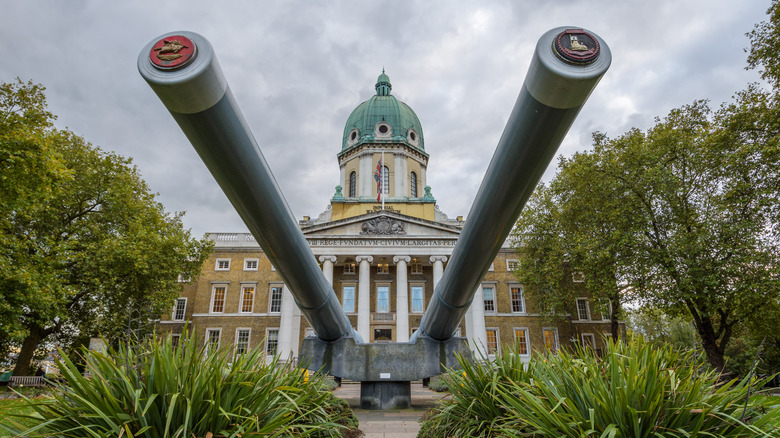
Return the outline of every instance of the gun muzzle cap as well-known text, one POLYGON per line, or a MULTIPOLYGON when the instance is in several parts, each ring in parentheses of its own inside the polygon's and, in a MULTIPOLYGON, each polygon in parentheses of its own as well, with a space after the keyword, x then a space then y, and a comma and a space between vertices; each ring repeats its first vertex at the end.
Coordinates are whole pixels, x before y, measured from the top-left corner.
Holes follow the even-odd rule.
POLYGON ((165 37, 157 41, 152 47, 149 53, 149 58, 153 66, 161 70, 174 70, 185 66, 191 62, 197 55, 197 47, 194 42, 185 36, 176 34, 165 37))

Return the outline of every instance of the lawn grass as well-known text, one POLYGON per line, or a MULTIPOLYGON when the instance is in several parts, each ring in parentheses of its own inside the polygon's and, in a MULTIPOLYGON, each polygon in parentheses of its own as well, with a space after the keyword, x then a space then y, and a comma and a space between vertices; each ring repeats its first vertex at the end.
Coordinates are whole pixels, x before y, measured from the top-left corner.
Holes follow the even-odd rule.
MULTIPOLYGON (((0 425, 17 428, 28 428, 37 424, 38 420, 27 418, 21 418, 18 416, 31 415, 35 413, 34 409, 28 405, 24 399, 20 398, 4 398, 0 400, 0 425)), ((19 392, 23 394, 27 397, 33 398, 39 401, 43 399, 49 391, 36 388, 20 388, 19 392)), ((0 437, 4 438, 12 436, 0 426, 0 437)), ((0 394, 10 393, 11 390, 4 388, 0 388, 0 394)))

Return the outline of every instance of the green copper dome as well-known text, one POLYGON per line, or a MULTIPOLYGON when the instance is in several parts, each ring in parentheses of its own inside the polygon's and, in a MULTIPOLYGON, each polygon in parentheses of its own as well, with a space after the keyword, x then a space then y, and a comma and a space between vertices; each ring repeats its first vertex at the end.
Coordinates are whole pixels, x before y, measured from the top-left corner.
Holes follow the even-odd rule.
POLYGON ((347 120, 344 130, 342 146, 342 152, 365 143, 385 142, 392 143, 403 143, 424 152, 424 140, 422 128, 418 118, 414 111, 406 104, 396 99, 390 92, 392 88, 389 78, 384 71, 378 78, 375 87, 377 94, 359 105, 354 109, 347 120))

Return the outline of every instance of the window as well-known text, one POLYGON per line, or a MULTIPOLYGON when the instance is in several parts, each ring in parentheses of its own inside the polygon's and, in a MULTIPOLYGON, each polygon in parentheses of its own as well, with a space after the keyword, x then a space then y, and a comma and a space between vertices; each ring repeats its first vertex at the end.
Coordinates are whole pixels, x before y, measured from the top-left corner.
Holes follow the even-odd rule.
POLYGON ((414 198, 418 197, 417 182, 417 175, 415 172, 411 172, 410 177, 410 196, 414 198))
POLYGON ((411 265, 411 274, 423 274, 423 267, 422 263, 418 263, 414 262, 411 265))
POLYGON ((269 313, 281 313, 281 308, 283 288, 282 286, 272 286, 271 288, 269 300, 269 313))
POLYGON ((221 329, 206 329, 206 345, 207 345, 205 350, 206 354, 212 353, 219 348, 221 333, 221 329))
POLYGON ((590 320, 590 315, 588 301, 586 298, 577 298, 577 304, 578 320, 590 320))
POLYGON ((494 267, 494 263, 491 263, 489 268, 488 271, 490 272, 494 272, 495 268, 494 267))
POLYGON ((595 339, 595 335, 591 333, 583 333, 581 335, 583 348, 590 348, 594 350, 595 352, 596 348, 595 339))
POLYGON ((354 261, 349 260, 348 259, 344 265, 344 274, 355 274, 356 270, 356 265, 354 261))
POLYGON ((176 321, 181 321, 185 319, 185 314, 187 298, 177 298, 174 308, 173 317, 172 319, 176 321))
POLYGON ((177 277, 177 282, 184 283, 191 282, 191 278, 182 274, 179 274, 177 277))
POLYGON ((245 259, 244 262, 244 270, 247 271, 257 271, 258 267, 259 259, 245 259))
POLYGON ((600 308, 602 321, 610 321, 611 319, 612 308, 612 304, 610 301, 606 300, 601 300, 599 306, 600 308))
POLYGON ((315 330, 312 328, 306 328, 305 331, 305 337, 308 338, 315 337, 317 336, 315 330))
POLYGON ((529 343, 528 328, 514 328, 515 341, 518 349, 518 353, 522 355, 528 355, 530 352, 529 343))
POLYGON ((460 327, 458 327, 453 334, 453 337, 460 337, 461 335, 461 331, 460 327))
POLYGON ((498 348, 498 329, 486 329, 487 339, 487 354, 495 354, 498 348))
POLYGON ((344 286, 342 292, 342 298, 343 308, 346 313, 355 313, 355 286, 344 286))
POLYGON ((179 334, 171 334, 171 344, 173 348, 177 348, 179 344, 181 335, 179 334))
POLYGON ((495 313, 496 309, 495 302, 495 294, 493 286, 487 287, 483 286, 483 293, 484 311, 487 313, 495 313))
POLYGON ((378 328, 374 330, 374 342, 392 342, 392 328, 378 328))
POLYGON ((519 266, 519 261, 517 260, 511 259, 513 260, 506 260, 506 264, 508 272, 509 271, 515 271, 519 266))
POLYGON ((572 281, 576 283, 581 283, 585 281, 584 274, 584 273, 580 271, 581 272, 576 272, 572 273, 572 281))
POLYGON ((386 264, 379 263, 377 266, 377 274, 389 274, 389 264, 385 263, 386 264))
POLYGON ((224 306, 227 286, 223 285, 215 285, 212 289, 211 309, 211 313, 220 313, 224 312, 224 306))
POLYGON ((412 313, 422 313, 424 310, 424 286, 412 286, 411 289, 412 302, 411 309, 412 313))
POLYGON ((242 287, 242 293, 240 313, 251 313, 253 310, 254 299, 255 293, 255 285, 246 285, 242 287))
POLYGON ((278 350, 279 336, 279 329, 270 329, 267 331, 266 344, 266 354, 270 356, 275 356, 278 350))
POLYGON ((245 354, 248 350, 249 345, 250 329, 238 328, 236 334, 235 357, 245 354))
POLYGON ((559 349, 558 339, 558 335, 557 328, 544 328, 543 331, 545 347, 548 351, 555 352, 559 349))
POLYGON ((385 313, 389 312, 389 286, 377 286, 377 303, 376 312, 385 313))
POLYGON ((349 180, 348 195, 350 197, 356 197, 356 172, 352 171, 349 176, 349 180))
POLYGON ((390 187, 389 179, 390 172, 388 167, 387 166, 383 166, 382 171, 383 172, 382 177, 382 193, 383 197, 388 197, 390 193, 389 187, 390 187))
POLYGON ((524 304, 523 289, 519 286, 510 286, 510 290, 511 306, 513 313, 525 313, 524 304))
POLYGON ((217 259, 216 262, 215 270, 220 271, 228 271, 230 268, 230 259, 217 259))

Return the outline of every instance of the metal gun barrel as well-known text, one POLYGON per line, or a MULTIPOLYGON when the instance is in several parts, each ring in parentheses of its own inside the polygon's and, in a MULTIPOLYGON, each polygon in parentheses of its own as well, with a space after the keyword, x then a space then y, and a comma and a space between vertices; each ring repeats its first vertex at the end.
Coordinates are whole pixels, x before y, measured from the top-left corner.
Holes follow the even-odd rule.
POLYGON ((596 35, 580 28, 562 27, 547 31, 539 40, 525 81, 471 209, 449 262, 413 340, 418 334, 442 341, 451 338, 471 303, 475 293, 496 255, 507 238, 523 207, 535 188, 584 103, 611 63, 611 54, 607 45, 596 35))
POLYGON ((318 336, 325 341, 332 341, 355 333, 331 286, 318 266, 312 253, 260 149, 232 95, 210 43, 199 34, 184 31, 166 34, 150 42, 141 52, 138 59, 139 72, 162 101, 185 134, 246 225, 288 286, 298 305, 318 336))

